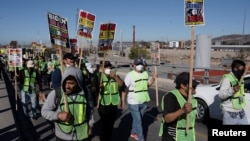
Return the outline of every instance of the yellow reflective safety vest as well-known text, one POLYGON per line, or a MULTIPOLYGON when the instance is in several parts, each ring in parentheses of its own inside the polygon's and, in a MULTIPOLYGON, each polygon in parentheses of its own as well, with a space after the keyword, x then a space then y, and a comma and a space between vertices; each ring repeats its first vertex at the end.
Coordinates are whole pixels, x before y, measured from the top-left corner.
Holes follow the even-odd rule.
POLYGON ((38 70, 41 72, 46 70, 46 68, 47 62, 39 61, 39 66, 38 70))
MULTIPOLYGON (((87 138, 88 136, 88 123, 86 118, 87 102, 86 97, 83 95, 78 94, 74 100, 71 97, 67 96, 69 110, 71 117, 69 122, 58 122, 58 125, 62 132, 66 133, 67 134, 75 133, 76 135, 77 140, 82 140, 87 138)), ((60 101, 60 107, 61 111, 64 111, 64 97, 63 95, 60 101)))
POLYGON ((23 91, 26 92, 32 91, 30 92, 35 93, 36 89, 35 85, 36 77, 36 73, 34 69, 30 75, 29 71, 26 69, 24 69, 24 78, 23 91))
MULTIPOLYGON (((246 106, 246 102, 244 90, 244 82, 243 80, 241 85, 240 83, 240 90, 234 94, 232 94, 234 95, 230 97, 233 107, 233 108, 238 110, 242 109, 246 106)), ((231 86, 233 86, 238 85, 239 81, 238 80, 233 74, 229 73, 230 74, 226 74, 222 77, 225 77, 229 79, 231 84, 231 86)))
POLYGON ((102 84, 104 89, 103 89, 101 93, 101 97, 100 101, 102 105, 110 105, 110 104, 114 105, 118 105, 120 102, 120 97, 118 88, 118 84, 113 78, 109 78, 109 80, 105 74, 100 74, 103 75, 102 78, 102 84))
MULTIPOLYGON (((186 116, 184 115, 180 116, 177 121, 176 129, 176 141, 196 141, 195 127, 195 123, 197 111, 197 100, 193 97, 192 96, 191 102, 192 106, 192 110, 189 114, 190 117, 189 122, 189 129, 187 133, 186 132, 186 116)), ((180 90, 175 89, 171 91, 170 92, 177 98, 178 104, 179 102, 180 107, 183 107, 186 102, 188 102, 184 98, 179 91, 180 90)), ((159 136, 162 136, 163 134, 163 128, 165 121, 163 116, 162 121, 160 127, 159 136)), ((164 99, 166 95, 164 95, 162 99, 161 104, 162 110, 164 110, 164 99)))
POLYGON ((9 72, 13 72, 14 71, 14 67, 13 66, 9 66, 8 69, 9 72))
POLYGON ((149 102, 150 100, 149 94, 148 91, 148 72, 146 71, 144 71, 140 74, 142 75, 137 75, 139 74, 135 71, 133 70, 129 72, 131 74, 129 74, 134 82, 135 86, 134 84, 134 90, 129 90, 129 92, 134 92, 134 96, 136 101, 139 103, 149 102))

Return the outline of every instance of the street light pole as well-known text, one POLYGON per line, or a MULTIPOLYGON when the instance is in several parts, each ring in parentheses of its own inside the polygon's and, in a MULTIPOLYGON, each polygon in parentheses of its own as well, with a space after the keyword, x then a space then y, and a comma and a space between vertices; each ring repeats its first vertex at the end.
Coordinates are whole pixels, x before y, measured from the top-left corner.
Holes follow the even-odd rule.
POLYGON ((225 44, 223 43, 224 41, 224 30, 222 28, 222 36, 221 45, 225 44))
POLYGON ((242 38, 241 45, 245 44, 244 43, 244 38, 245 24, 246 12, 246 8, 244 12, 243 25, 242 38))

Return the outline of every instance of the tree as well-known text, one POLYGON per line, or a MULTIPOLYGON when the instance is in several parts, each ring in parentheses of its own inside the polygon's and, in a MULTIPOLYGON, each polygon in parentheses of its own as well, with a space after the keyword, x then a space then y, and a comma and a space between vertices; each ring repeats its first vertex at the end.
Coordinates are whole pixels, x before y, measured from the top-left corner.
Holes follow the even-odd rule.
POLYGON ((134 59, 139 57, 149 59, 150 58, 150 54, 147 50, 146 47, 139 47, 137 44, 135 47, 131 47, 129 57, 130 59, 134 59))
POLYGON ((17 48, 18 46, 18 42, 13 40, 13 41, 10 42, 10 46, 14 48, 17 48))

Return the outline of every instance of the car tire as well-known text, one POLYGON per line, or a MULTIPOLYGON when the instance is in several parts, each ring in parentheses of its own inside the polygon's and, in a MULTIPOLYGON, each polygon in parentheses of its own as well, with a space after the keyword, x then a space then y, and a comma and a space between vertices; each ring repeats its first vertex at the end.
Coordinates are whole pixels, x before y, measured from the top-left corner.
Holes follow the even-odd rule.
POLYGON ((198 103, 197 108, 196 121, 199 122, 200 122, 204 123, 206 119, 210 118, 209 117, 209 111, 207 110, 209 110, 207 105, 203 100, 199 99, 197 99, 197 105, 198 103))

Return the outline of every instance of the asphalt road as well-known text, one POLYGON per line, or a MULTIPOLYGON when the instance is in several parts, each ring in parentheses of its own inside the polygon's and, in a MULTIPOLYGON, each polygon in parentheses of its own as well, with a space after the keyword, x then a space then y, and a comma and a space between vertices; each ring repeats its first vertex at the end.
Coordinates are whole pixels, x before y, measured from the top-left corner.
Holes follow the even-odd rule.
MULTIPOLYGON (((159 105, 157 107, 156 102, 155 85, 150 88, 150 94, 151 100, 148 104, 148 107, 145 115, 143 118, 143 125, 145 136, 147 141, 160 141, 160 137, 158 135, 161 119, 162 114, 161 113, 161 108, 159 107, 161 98, 168 90, 172 89, 174 85, 172 80, 168 80, 164 78, 159 78, 157 85, 159 86, 158 97, 158 101, 159 105)), ((48 122, 42 117, 40 117, 36 120, 32 120, 28 118, 24 117, 24 115, 19 110, 18 114, 13 114, 16 116, 23 116, 18 118, 18 122, 22 123, 19 129, 22 130, 21 133, 24 133, 27 140, 51 141, 55 141, 54 133, 51 128, 48 122)), ((114 126, 113 135, 113 141, 133 141, 135 140, 129 137, 132 123, 132 119, 130 113, 128 109, 123 110, 119 109, 119 114, 117 115, 117 119, 114 126)), ((207 125, 200 123, 196 123, 197 141, 207 141, 207 125)), ((94 130, 92 138, 92 141, 99 141, 100 129, 100 122, 98 114, 95 108, 95 118, 96 122, 94 126, 94 130)), ((119 69, 118 74, 123 78, 126 73, 128 68, 124 68, 125 72, 121 70, 123 69, 119 69)), ((8 85, 6 80, 7 88, 12 90, 12 92, 8 90, 8 93, 13 93, 14 87, 14 83, 12 82, 12 86, 8 85)), ((50 90, 47 86, 43 86, 45 94, 49 94, 50 90)), ((17 105, 20 107, 22 105, 17 105)))

